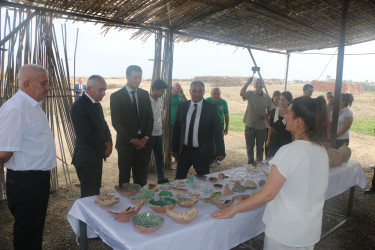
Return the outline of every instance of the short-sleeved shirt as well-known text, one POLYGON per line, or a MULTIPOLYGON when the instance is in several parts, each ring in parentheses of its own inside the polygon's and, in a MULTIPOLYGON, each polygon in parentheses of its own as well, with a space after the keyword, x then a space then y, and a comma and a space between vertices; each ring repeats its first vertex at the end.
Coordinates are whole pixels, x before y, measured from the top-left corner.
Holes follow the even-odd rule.
POLYGON ((6 168, 16 171, 23 171, 36 170, 47 171, 57 166, 54 139, 45 114, 41 107, 42 102, 38 102, 22 91, 20 90, 0 108, 0 151, 13 152, 12 157, 4 164, 6 168))
MULTIPOLYGON (((344 108, 344 109, 339 112, 338 123, 337 127, 337 131, 339 131, 343 128, 345 123, 345 119, 346 117, 350 117, 353 118, 353 112, 347 107, 344 108)), ((349 130, 348 130, 340 136, 339 136, 335 139, 341 139, 339 140, 345 139, 349 139, 349 130)))
POLYGON ((179 94, 175 96, 172 93, 171 98, 171 124, 174 125, 176 113, 177 112, 178 104, 183 102, 183 98, 181 94, 179 94))
POLYGON ((256 129, 265 129, 266 127, 266 119, 262 120, 261 117, 272 110, 271 99, 268 95, 263 92, 263 90, 261 94, 257 94, 256 91, 248 91, 244 93, 243 99, 248 101, 247 109, 246 110, 243 121, 246 125, 248 127, 250 127, 256 129))
POLYGON ((150 95, 150 99, 153 112, 154 123, 153 125, 152 136, 158 136, 162 135, 162 124, 161 113, 163 109, 163 100, 160 98, 156 99, 158 100, 156 102, 150 95))
POLYGON ((224 99, 220 98, 219 102, 215 102, 212 97, 207 97, 206 100, 216 105, 218 109, 219 116, 220 118, 222 126, 225 122, 224 115, 229 113, 228 108, 227 102, 224 99))
POLYGON ((263 221, 266 226, 265 234, 269 237, 285 245, 297 247, 313 245, 320 240, 322 222, 323 208, 325 200, 325 193, 328 187, 329 169, 329 162, 326 150, 321 146, 308 141, 301 140, 297 140, 281 147, 270 162, 270 165, 275 165, 280 173, 286 180, 279 191, 275 198, 267 204, 263 217, 263 221))

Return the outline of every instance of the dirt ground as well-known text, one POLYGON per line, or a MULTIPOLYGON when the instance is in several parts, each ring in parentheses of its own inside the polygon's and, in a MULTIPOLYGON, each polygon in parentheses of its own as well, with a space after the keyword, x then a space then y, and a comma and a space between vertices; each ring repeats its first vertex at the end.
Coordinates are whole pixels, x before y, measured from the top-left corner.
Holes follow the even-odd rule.
MULTIPOLYGON (((341 228, 317 244, 316 249, 375 249, 375 195, 365 195, 357 186, 355 194, 353 214, 341 228)), ((43 249, 78 249, 74 234, 66 218, 67 214, 75 201, 80 196, 79 183, 73 166, 69 165, 69 174, 72 186, 67 188, 61 166, 59 170, 59 190, 51 194, 46 220, 43 244, 43 249)), ((370 167, 375 161, 375 137, 351 132, 350 145, 352 152, 351 160, 360 162, 364 168, 369 187, 373 172, 370 167)), ((230 131, 225 138, 227 156, 220 166, 213 168, 212 172, 220 171, 240 166, 247 162, 246 147, 243 132, 230 131)), ((0 249, 12 249, 12 232, 13 218, 8 210, 6 202, 0 202, 0 249)), ((354 115, 354 119, 374 118, 375 98, 375 93, 365 93, 360 95, 354 95, 355 99, 352 108, 354 115)), ((114 193, 114 186, 118 179, 117 158, 117 153, 114 149, 112 156, 104 163, 101 193, 114 193)), ((222 98, 227 100, 230 113, 238 113, 246 111, 246 104, 239 96, 241 85, 231 87, 222 87, 222 98)), ((109 102, 109 95, 124 85, 125 80, 121 78, 109 78, 107 79, 108 88, 107 93, 102 102, 103 109, 112 134, 114 140, 116 133, 111 125, 109 102)), ((347 205, 348 191, 326 202, 326 208, 344 213, 347 205)), ((261 249, 263 236, 261 235, 251 241, 236 247, 236 249, 261 249)), ((89 240, 89 249, 111 249, 99 240, 89 240)), ((302 95, 302 84, 293 84, 288 86, 294 97, 302 95)), ((283 91, 284 85, 271 85, 267 87, 270 94, 277 89, 283 91)), ((324 216, 323 229, 336 220, 332 217, 324 216)), ((167 179, 173 180, 175 175, 174 170, 164 169, 167 179)), ((150 168, 149 175, 151 184, 156 182, 155 171, 150 168)), ((189 97, 188 91, 190 82, 181 82, 185 93, 189 97)), ((148 81, 141 83, 141 88, 148 90, 150 85, 148 81)), ((206 86, 205 98, 209 96, 209 90, 211 86, 206 86)), ((325 93, 314 92, 313 97, 325 93)), ((249 89, 254 88, 250 85, 249 89)), ((194 175, 193 171, 189 174, 194 175)))

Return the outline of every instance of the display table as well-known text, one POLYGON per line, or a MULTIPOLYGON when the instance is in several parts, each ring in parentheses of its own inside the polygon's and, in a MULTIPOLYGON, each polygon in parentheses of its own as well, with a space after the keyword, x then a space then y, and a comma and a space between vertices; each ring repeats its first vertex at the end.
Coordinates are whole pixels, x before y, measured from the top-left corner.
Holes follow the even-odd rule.
MULTIPOLYGON (((254 210, 237 214, 233 218, 222 220, 215 220, 210 217, 210 213, 218 209, 213 205, 207 205, 200 201, 194 206, 199 210, 199 214, 197 218, 189 224, 185 225, 178 224, 165 214, 161 214, 165 219, 164 225, 158 230, 151 234, 142 234, 133 227, 130 222, 118 222, 109 214, 105 210, 94 204, 95 196, 76 200, 67 217, 67 218, 78 238, 79 236, 79 221, 83 221, 88 225, 87 236, 91 238, 99 236, 105 243, 115 249, 229 249, 258 235, 264 231, 264 225, 262 221, 265 205, 254 210)), ((356 162, 349 162, 340 167, 330 169, 329 186, 326 195, 326 200, 343 192, 350 187, 357 185, 363 189, 366 185, 366 181, 364 173, 360 164, 356 162)), ((246 166, 237 168, 222 172, 231 177, 217 182, 224 185, 231 179, 250 179, 257 182, 262 179, 266 179, 266 175, 262 172, 256 173, 248 172, 246 166)), ((208 181, 201 181, 194 179, 194 183, 200 186, 200 189, 189 187, 189 191, 194 192, 200 192, 203 196, 213 185, 208 181)), ((116 204, 110 211, 121 211, 130 206, 135 206, 122 195, 114 194, 120 198, 120 203, 116 204)), ((146 203, 140 212, 153 212, 146 203)), ((173 211, 185 211, 188 209, 177 206, 173 211)), ((254 189, 246 189, 246 194, 251 194, 254 189)), ((213 176, 217 177, 219 173, 214 173, 207 176, 213 176)), ((232 196, 227 196, 221 199, 230 199, 232 196)))

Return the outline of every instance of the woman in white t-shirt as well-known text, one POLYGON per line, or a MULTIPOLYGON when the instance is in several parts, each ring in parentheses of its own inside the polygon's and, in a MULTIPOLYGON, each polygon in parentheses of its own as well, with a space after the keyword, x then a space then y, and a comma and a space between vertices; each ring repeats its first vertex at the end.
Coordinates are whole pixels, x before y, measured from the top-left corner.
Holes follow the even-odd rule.
POLYGON ((323 209, 325 194, 328 184, 329 166, 327 153, 322 144, 326 141, 327 135, 328 118, 326 112, 326 103, 324 97, 315 98, 301 97, 294 99, 285 116, 287 124, 286 129, 293 132, 295 141, 280 148, 270 162, 271 168, 269 176, 262 190, 247 199, 228 208, 219 210, 211 214, 211 218, 220 219, 233 217, 237 213, 254 209, 268 202, 263 218, 266 227, 265 232, 264 249, 313 249, 315 243, 320 240, 323 209))
POLYGON ((350 108, 354 99, 353 95, 349 93, 342 93, 340 97, 340 110, 338 119, 337 130, 337 134, 335 148, 337 149, 343 145, 345 145, 343 144, 349 145, 349 130, 352 124, 353 120, 353 112, 347 107, 349 106, 350 108))

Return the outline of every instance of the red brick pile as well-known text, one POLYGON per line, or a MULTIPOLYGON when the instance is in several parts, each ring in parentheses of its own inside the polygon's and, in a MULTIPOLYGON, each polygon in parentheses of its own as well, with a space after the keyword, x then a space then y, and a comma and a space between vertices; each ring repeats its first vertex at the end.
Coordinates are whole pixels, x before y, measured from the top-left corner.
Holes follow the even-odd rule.
MULTIPOLYGON (((334 92, 335 86, 335 82, 331 81, 312 81, 311 84, 312 85, 314 86, 314 90, 318 91, 327 92, 331 91, 334 92)), ((343 82, 342 85, 341 93, 347 93, 345 92, 356 93, 363 93, 364 91, 363 87, 361 83, 345 82, 343 82)))

